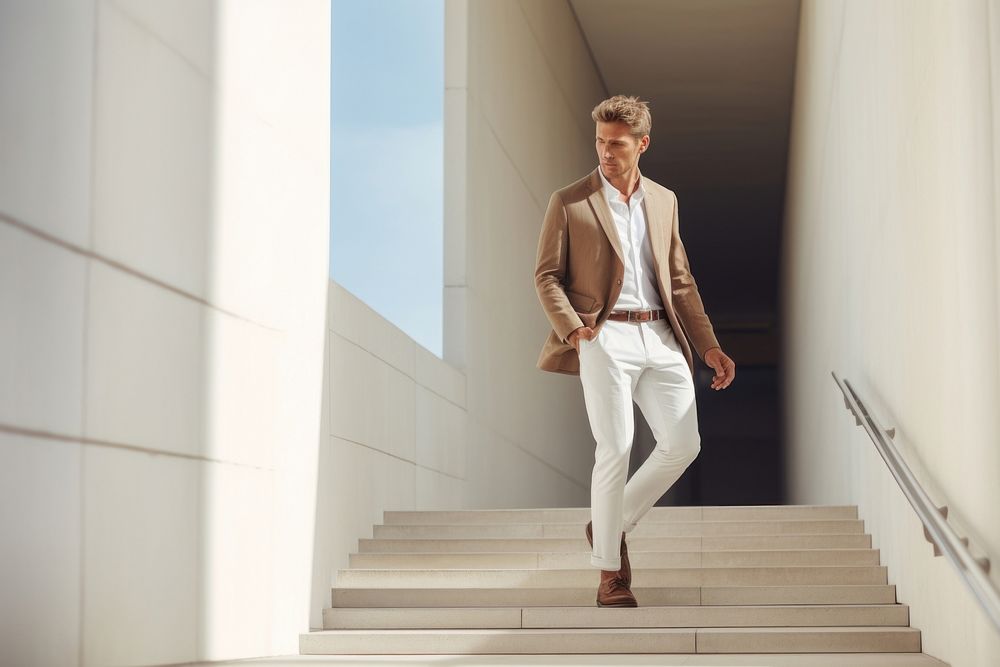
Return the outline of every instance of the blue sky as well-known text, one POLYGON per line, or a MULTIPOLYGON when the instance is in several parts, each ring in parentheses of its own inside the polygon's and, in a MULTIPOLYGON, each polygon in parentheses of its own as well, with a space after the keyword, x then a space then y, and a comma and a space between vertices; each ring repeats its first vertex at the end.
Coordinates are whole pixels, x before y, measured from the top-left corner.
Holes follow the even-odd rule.
POLYGON ((443 0, 332 0, 331 197, 330 276, 436 355, 442 356, 443 224, 443 0))

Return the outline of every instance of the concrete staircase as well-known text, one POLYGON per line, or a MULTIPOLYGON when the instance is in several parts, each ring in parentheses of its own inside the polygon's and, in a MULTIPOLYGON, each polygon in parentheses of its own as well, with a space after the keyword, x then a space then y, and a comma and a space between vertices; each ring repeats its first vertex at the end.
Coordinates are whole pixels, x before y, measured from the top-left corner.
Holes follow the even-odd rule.
POLYGON ((920 630, 909 627, 908 607, 899 603, 854 506, 751 506, 747 507, 654 507, 627 538, 638 608, 597 608, 595 601, 599 572, 589 565, 590 548, 583 533, 590 508, 384 512, 383 524, 374 526, 372 539, 361 539, 347 569, 338 571, 330 608, 324 610, 324 630, 300 635, 301 654, 758 653, 921 652, 920 630))

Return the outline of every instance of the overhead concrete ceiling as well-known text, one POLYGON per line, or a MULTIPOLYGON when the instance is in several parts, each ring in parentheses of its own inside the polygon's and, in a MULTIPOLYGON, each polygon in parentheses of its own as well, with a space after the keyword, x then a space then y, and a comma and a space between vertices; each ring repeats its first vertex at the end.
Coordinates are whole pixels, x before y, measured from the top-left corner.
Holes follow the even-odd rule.
POLYGON ((719 319, 733 323, 772 322, 776 316, 779 249, 798 32, 799 0, 569 0, 609 94, 637 95, 650 102, 653 121, 650 146, 640 162, 641 172, 677 192, 681 212, 682 228, 696 278, 719 319))
POLYGON ((609 94, 637 95, 649 101, 653 116, 650 151, 642 157, 645 163, 658 171, 680 162, 684 171, 666 170, 673 178, 688 182, 718 183, 720 178, 735 178, 742 184, 783 181, 793 87, 799 0, 570 0, 609 94))

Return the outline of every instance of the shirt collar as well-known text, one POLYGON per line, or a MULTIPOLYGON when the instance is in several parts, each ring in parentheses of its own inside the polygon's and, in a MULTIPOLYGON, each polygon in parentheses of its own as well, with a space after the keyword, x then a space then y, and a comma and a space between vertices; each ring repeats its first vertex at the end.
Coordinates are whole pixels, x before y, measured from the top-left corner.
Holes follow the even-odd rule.
MULTIPOLYGON (((603 170, 599 164, 598 169, 599 175, 603 184, 603 188, 606 198, 609 202, 616 201, 620 201, 620 191, 603 175, 603 170)), ((631 198, 639 201, 644 197, 645 191, 642 174, 639 171, 639 179, 638 186, 632 194, 631 198)))

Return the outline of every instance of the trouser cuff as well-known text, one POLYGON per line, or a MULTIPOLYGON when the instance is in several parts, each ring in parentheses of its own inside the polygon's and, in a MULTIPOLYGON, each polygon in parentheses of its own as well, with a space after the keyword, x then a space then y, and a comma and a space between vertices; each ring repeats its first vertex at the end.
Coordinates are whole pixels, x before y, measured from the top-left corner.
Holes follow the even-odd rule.
POLYGON ((592 555, 591 557, 590 564, 595 567, 605 570, 621 570, 621 561, 620 557, 615 559, 603 559, 592 555))

